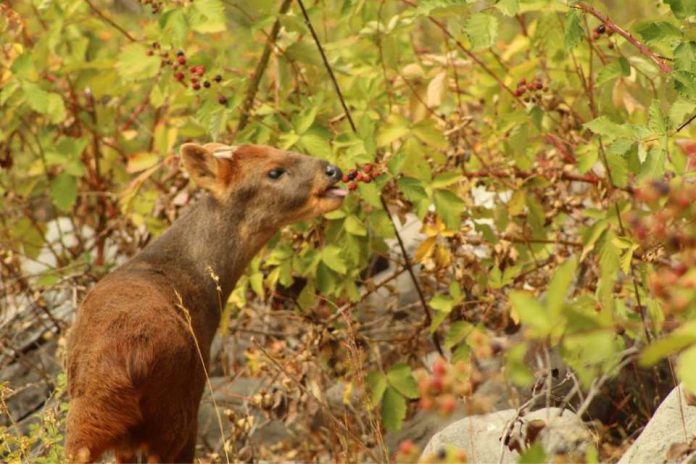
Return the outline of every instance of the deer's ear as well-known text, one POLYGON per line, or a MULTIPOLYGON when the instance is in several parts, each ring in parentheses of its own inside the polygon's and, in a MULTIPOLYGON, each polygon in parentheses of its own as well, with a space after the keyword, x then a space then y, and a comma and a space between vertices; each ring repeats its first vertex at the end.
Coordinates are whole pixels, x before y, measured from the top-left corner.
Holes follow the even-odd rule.
POLYGON ((195 143, 187 143, 181 146, 180 152, 184 167, 194 181, 201 187, 218 194, 228 185, 231 179, 232 167, 232 159, 231 155, 234 151, 230 146, 226 153, 219 147, 213 152, 211 144, 203 146, 195 143))

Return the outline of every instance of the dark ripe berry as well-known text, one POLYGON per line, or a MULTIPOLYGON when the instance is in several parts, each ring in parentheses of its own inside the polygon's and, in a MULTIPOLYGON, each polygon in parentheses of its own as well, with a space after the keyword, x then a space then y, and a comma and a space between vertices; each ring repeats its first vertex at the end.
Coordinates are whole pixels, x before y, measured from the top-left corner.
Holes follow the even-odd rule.
POLYGON ((186 63, 186 58, 183 56, 178 56, 177 61, 180 65, 185 65, 186 63))
POLYGON ((147 50, 146 55, 149 56, 153 56, 154 54, 155 53, 151 50, 147 50))
POLYGON ((203 82, 203 86, 206 88, 210 88, 211 85, 209 81, 208 82, 207 80, 203 82))
POLYGON ((184 77, 184 76, 183 72, 176 72, 174 76, 177 81, 183 81, 184 77))
POLYGON ((347 186, 349 191, 353 191, 357 189, 357 184, 354 182, 349 182, 347 186))
POLYGON ((354 170, 350 170, 347 175, 348 179, 351 180, 351 181, 356 179, 357 175, 358 174, 356 170, 352 169, 354 170))
POLYGON ((373 167, 371 164, 365 164, 367 165, 363 166, 363 172, 366 173, 370 173, 372 171, 373 167))
POLYGON ((518 88, 514 91, 514 95, 515 97, 519 97, 521 96, 525 93, 525 89, 523 88, 518 88))
POLYGON ((221 95, 221 96, 218 97, 218 102, 222 105, 226 105, 227 103, 227 99, 226 97, 221 95))
POLYGON ((518 87, 521 87, 526 85, 526 80, 525 78, 521 78, 518 83, 518 87))
POLYGON ((216 74, 214 78, 215 82, 220 83, 222 79, 222 76, 220 74, 216 74))
POLYGON ((666 195, 670 193, 670 188, 668 183, 663 181, 658 180, 654 180, 651 184, 654 189, 662 195, 666 195))
POLYGON ((201 87, 199 83, 193 83, 192 86, 193 90, 199 90, 201 87))
POLYGON ((614 48, 614 44, 610 42, 610 44, 609 42, 607 46, 609 49, 613 49, 614 48))
POLYGON ((602 34, 606 32, 606 28, 604 24, 600 24, 596 29, 596 31, 598 34, 602 34))
POLYGON ((192 83, 198 83, 199 81, 197 77, 192 76, 191 79, 190 79, 192 83))
POLYGON ((537 90, 541 90, 543 87, 543 85, 541 81, 536 81, 534 84, 534 88, 537 90))
POLYGON ((442 448, 439 448, 436 454, 437 459, 442 460, 446 459, 447 455, 446 449, 442 448))
POLYGON ((158 42, 154 42, 151 44, 152 48, 159 48, 160 46, 158 42))
POLYGON ((342 177, 342 181, 343 183, 347 183, 350 182, 350 179, 348 175, 346 174, 345 173, 342 177))
POLYGON ((186 55, 185 54, 183 50, 178 50, 176 54, 177 57, 181 57, 186 55))

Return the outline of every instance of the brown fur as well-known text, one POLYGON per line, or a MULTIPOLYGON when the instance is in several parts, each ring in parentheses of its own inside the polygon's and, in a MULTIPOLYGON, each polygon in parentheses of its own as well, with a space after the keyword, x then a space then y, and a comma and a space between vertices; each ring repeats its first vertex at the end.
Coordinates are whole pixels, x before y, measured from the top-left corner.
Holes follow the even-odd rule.
POLYGON ((328 212, 340 206, 342 200, 321 196, 341 175, 328 176, 326 162, 264 146, 248 145, 232 147, 216 144, 204 145, 187 144, 182 147, 182 163, 195 181, 210 192, 159 238, 128 262, 101 280, 89 293, 79 309, 68 339, 68 389, 71 400, 67 426, 66 453, 71 461, 92 462, 108 451, 113 451, 118 461, 132 461, 139 452, 147 455, 148 462, 192 462, 196 442, 198 409, 205 382, 205 374, 196 345, 196 340, 207 367, 211 342, 220 321, 220 298, 225 301, 250 260, 281 226, 328 212), (280 167, 288 171, 277 180, 268 179, 268 171, 280 167), (209 270, 219 277, 220 295, 209 270))

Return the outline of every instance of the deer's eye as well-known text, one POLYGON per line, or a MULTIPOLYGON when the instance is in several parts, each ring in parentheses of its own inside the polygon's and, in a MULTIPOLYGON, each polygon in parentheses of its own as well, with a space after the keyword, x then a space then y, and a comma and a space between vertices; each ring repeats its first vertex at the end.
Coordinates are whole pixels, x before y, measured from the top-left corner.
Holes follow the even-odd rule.
POLYGON ((270 179, 274 179, 274 180, 278 179, 286 172, 284 169, 280 168, 275 168, 277 169, 270 170, 267 174, 270 179))

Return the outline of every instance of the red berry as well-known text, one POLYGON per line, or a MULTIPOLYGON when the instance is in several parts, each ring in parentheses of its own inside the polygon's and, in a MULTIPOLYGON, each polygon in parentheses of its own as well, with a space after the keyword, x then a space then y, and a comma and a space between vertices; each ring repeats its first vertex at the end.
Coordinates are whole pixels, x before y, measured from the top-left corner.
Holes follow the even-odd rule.
POLYGON ((448 415, 455 411, 456 403, 455 399, 450 394, 441 399, 440 410, 443 414, 448 415))
POLYGON ((354 182, 349 182, 347 186, 349 191, 353 191, 357 189, 357 184, 354 182))
POLYGON ((186 63, 186 58, 183 56, 179 56, 177 59, 177 63, 181 65, 185 65, 186 63))
POLYGON ((201 87, 199 83, 193 83, 192 87, 194 91, 195 90, 199 90, 201 87))
POLYGON ((374 166, 370 164, 366 164, 363 168, 363 172, 366 173, 370 173, 372 171, 373 167, 374 166))
POLYGON ((525 89, 523 88, 518 88, 514 91, 514 95, 515 97, 519 97, 521 96, 525 93, 525 89))
POLYGON ((345 173, 342 177, 342 182, 344 183, 348 183, 350 180, 349 176, 346 174, 345 173))
POLYGON ((447 367, 444 361, 440 359, 439 359, 434 362, 433 367, 433 371, 434 375, 441 377, 442 376, 447 372, 447 367))
POLYGON ((355 181, 360 182, 362 182, 364 179, 364 177, 362 173, 356 173, 355 180, 355 181))
POLYGON ((438 393, 442 390, 444 385, 441 377, 433 377, 430 382, 429 389, 434 393, 438 393))
POLYGON ((399 444, 399 452, 402 454, 409 454, 413 451, 415 446, 413 441, 411 440, 405 440, 399 444))
POLYGON ((177 81, 183 81, 184 77, 184 76, 183 72, 176 72, 174 76, 177 81))
POLYGON ((368 175, 367 175, 363 177, 362 180, 365 183, 371 183, 371 182, 373 178, 368 175))

